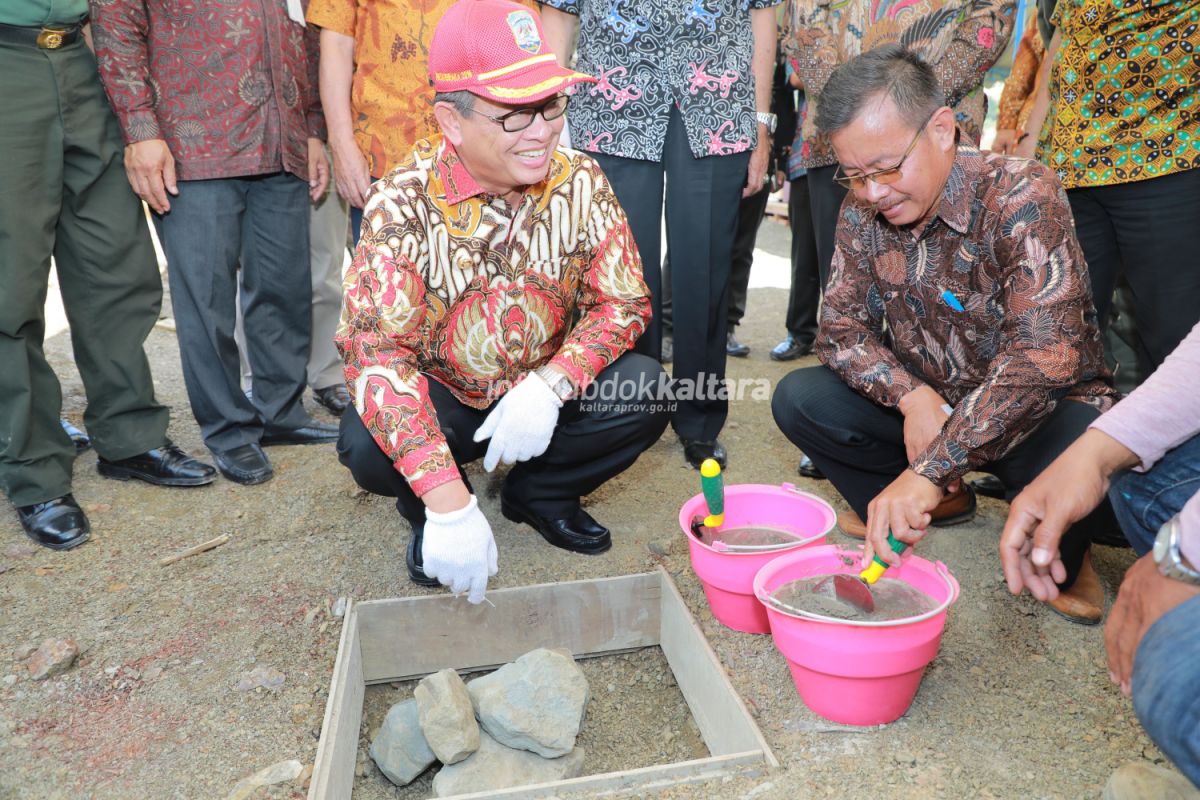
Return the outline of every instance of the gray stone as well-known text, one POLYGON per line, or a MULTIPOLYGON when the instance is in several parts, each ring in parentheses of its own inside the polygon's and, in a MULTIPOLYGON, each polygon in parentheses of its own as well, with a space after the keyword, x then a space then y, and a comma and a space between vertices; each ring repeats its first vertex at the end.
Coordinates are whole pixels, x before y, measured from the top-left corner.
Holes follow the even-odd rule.
POLYGON ((234 687, 235 691, 242 692, 252 691, 259 688, 271 691, 279 691, 287 680, 283 673, 269 666, 261 665, 248 672, 242 674, 234 687))
POLYGON ((579 776, 582 772, 585 752, 582 748, 576 748, 566 755, 552 759, 543 758, 527 751, 506 747, 482 732, 479 749, 468 759, 453 765, 443 767, 434 778, 433 789, 437 797, 498 790, 511 787, 563 780, 579 776))
POLYGON ((482 728, 502 744, 536 753, 547 758, 559 757, 571 752, 582 723, 590 692, 586 678, 568 651, 539 648, 490 674, 473 680, 467 688, 482 728))
POLYGON ((443 764, 450 765, 465 759, 479 748, 479 726, 476 721, 471 698, 463 681, 453 669, 444 669, 422 679, 415 688, 414 693, 419 712, 420 727, 431 749, 443 764))
POLYGON ((303 765, 297 760, 285 760, 269 766, 238 782, 225 800, 245 800, 253 795, 258 788, 294 780, 302 773, 303 765))
POLYGON ((51 638, 45 640, 28 659, 26 666, 32 680, 43 680, 65 672, 73 663, 79 652, 78 647, 73 639, 55 639, 51 638))
POLYGON ((420 729, 418 707, 414 698, 391 706, 379 731, 373 739, 368 752, 380 770, 392 783, 401 786, 407 785, 437 760, 420 729))

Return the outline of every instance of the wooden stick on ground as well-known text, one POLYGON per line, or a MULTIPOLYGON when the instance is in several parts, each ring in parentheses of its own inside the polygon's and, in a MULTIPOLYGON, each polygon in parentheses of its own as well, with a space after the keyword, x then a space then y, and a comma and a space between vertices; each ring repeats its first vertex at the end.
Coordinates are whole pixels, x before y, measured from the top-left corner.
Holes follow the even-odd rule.
POLYGON ((166 566, 188 557, 214 549, 228 542, 231 538, 229 534, 222 534, 222 535, 174 554, 161 559, 160 566, 166 566))

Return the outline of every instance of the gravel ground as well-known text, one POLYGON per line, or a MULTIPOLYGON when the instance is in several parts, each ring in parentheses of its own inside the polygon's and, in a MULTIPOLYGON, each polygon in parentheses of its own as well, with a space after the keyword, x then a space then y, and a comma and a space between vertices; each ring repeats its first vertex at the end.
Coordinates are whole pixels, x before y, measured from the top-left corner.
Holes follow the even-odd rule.
MULTIPOLYGON (((0 508, 0 798, 223 798, 239 779, 283 759, 313 760, 341 625, 329 612, 336 597, 369 599, 427 593, 407 582, 402 555, 407 533, 389 501, 359 493, 329 446, 272 448, 276 478, 260 487, 242 487, 222 480, 201 490, 169 490, 99 478, 91 451, 76 461, 75 493, 93 522, 93 541, 69 554, 28 547, 12 510, 0 508), (40 684, 29 680, 13 651, 51 636, 74 638, 82 651, 74 669, 40 684), (261 665, 284 673, 282 687, 241 692, 233 688, 243 674, 261 665), (221 548, 162 568, 159 558, 224 532, 233 538, 221 548)), ((679 444, 668 433, 626 474, 586 499, 591 513, 614 529, 614 549, 600 557, 586 557, 551 548, 529 529, 511 524, 498 515, 498 480, 472 469, 501 552, 497 588, 641 572, 660 564, 669 571, 783 766, 769 773, 670 789, 656 797, 773 798, 862 796, 884 792, 890 797, 1097 797, 1111 770, 1131 759, 1163 760, 1138 725, 1129 702, 1107 681, 1101 628, 1070 625, 1029 599, 1006 594, 995 550, 1007 507, 985 499, 974 522, 938 533, 919 546, 920 555, 947 563, 964 590, 951 614, 940 649, 907 716, 881 729, 849 730, 824 722, 803 707, 770 637, 735 633, 710 616, 673 516, 682 501, 699 490, 696 473, 685 465, 679 444)), ((844 507, 827 485, 795 475, 796 452, 775 429, 766 400, 735 402, 723 439, 730 453, 729 482, 793 482, 844 507)), ((627 730, 662 731, 671 703, 632 702, 590 709, 588 726, 599 769, 616 766, 617 754, 628 750, 630 767, 659 758, 656 739, 628 739, 627 730)), ((790 368, 765 357, 782 332, 786 291, 755 288, 741 338, 754 349, 749 359, 730 361, 730 376, 778 381, 790 368)), ((188 450, 202 450, 184 395, 173 333, 156 329, 148 344, 160 398, 173 408, 172 437, 188 450)), ((66 416, 80 422, 85 400, 65 335, 48 343, 49 358, 64 379, 66 416)), ((1111 592, 1132 560, 1131 552, 1097 548, 1096 563, 1111 592)), ((260 797, 302 797, 301 785, 261 790, 260 797)), ((652 674, 661 667, 633 663, 619 669, 652 674)))

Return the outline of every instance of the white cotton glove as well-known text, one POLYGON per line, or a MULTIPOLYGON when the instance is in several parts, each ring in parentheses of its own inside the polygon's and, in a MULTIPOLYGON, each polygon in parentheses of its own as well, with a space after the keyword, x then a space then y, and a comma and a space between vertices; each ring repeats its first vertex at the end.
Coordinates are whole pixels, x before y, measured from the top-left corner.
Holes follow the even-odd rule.
POLYGON ((422 546, 423 569, 426 575, 437 580, 456 594, 469 590, 468 601, 473 604, 481 603, 484 598, 488 577, 498 573, 498 555, 490 525, 478 506, 476 497, 472 494, 467 505, 456 511, 441 513, 426 509, 426 523, 422 546))
POLYGON ((546 382, 537 373, 529 373, 524 380, 505 394, 485 419, 474 435, 474 441, 479 442, 490 437, 491 441, 484 459, 484 469, 490 473, 499 462, 509 464, 534 458, 544 453, 553 436, 562 402, 546 382))

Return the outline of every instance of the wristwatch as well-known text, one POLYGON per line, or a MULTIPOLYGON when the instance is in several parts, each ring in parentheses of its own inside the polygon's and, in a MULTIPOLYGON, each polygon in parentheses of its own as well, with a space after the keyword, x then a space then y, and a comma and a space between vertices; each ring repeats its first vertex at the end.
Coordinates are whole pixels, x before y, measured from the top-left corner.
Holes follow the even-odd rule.
POLYGON ((566 402, 571 399, 574 393, 574 387, 569 378, 564 373, 545 365, 535 370, 535 373, 545 381, 561 402, 566 402))
POLYGON ((1165 523, 1160 529, 1153 545, 1152 554, 1160 574, 1169 578, 1200 586, 1200 571, 1185 560, 1180 549, 1180 539, 1182 532, 1182 525, 1179 514, 1165 523))
POLYGON ((757 111, 755 114, 756 121, 766 126, 769 133, 773 134, 775 132, 777 125, 777 115, 773 113, 757 111))

